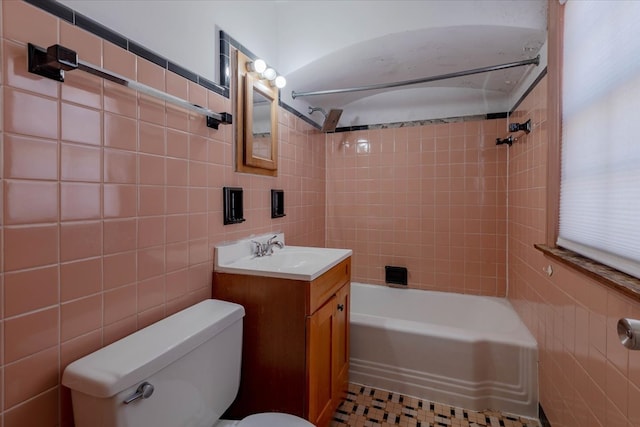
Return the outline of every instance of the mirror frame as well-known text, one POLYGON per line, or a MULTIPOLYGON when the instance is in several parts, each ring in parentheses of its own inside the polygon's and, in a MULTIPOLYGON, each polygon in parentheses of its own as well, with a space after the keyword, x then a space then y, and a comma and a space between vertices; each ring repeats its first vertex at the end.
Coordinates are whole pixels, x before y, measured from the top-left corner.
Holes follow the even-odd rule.
POLYGON ((279 92, 277 87, 271 87, 269 83, 247 71, 246 64, 252 60, 241 52, 236 51, 237 76, 236 83, 236 144, 236 171, 271 176, 277 176, 278 153, 278 142, 279 138, 278 127, 278 98, 279 92), (271 101, 271 160, 253 155, 253 131, 252 127, 253 113, 253 93, 254 89, 271 101))

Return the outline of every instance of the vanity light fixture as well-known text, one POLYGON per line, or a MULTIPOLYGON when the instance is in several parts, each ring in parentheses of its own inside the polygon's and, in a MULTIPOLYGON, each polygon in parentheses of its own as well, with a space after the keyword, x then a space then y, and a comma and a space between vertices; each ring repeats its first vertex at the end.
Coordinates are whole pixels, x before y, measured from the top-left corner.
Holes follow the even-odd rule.
POLYGON ((271 67, 269 67, 265 61, 261 59, 257 59, 246 63, 246 68, 248 72, 254 72, 258 74, 260 79, 268 80, 272 87, 274 86, 280 89, 286 87, 286 80, 283 76, 279 76, 276 71, 276 70, 271 67))
POLYGON ((264 72, 267 68, 267 65, 265 61, 261 59, 256 59, 255 61, 249 62, 247 64, 247 70, 251 72, 255 72, 260 74, 264 72))
POLYGON ((262 77, 263 77, 268 80, 271 81, 276 79, 277 75, 276 71, 272 68, 268 68, 262 73, 262 77))
POLYGON ((280 75, 281 76, 277 76, 274 80, 271 81, 271 85, 274 86, 275 86, 279 89, 281 89, 285 87, 286 85, 286 79, 285 77, 280 75))

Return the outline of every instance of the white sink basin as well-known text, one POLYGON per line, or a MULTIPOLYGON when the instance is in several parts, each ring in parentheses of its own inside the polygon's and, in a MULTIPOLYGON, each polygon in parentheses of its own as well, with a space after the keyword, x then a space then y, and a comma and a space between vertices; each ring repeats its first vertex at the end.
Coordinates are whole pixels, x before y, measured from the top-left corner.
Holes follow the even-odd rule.
POLYGON ((311 281, 318 277, 345 259, 352 255, 352 251, 347 249, 340 249, 294 246, 286 246, 282 249, 274 246, 273 254, 260 257, 253 255, 246 255, 238 257, 228 257, 224 252, 226 246, 216 247, 216 255, 215 270, 219 272, 237 274, 273 277, 298 280, 311 281))

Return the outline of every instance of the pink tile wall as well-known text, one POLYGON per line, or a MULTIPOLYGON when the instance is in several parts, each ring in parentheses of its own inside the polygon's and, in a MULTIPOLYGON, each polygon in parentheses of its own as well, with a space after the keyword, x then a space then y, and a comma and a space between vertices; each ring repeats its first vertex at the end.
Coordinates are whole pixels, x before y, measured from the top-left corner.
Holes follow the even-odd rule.
POLYGON ((640 426, 640 352, 626 350, 619 341, 615 325, 620 317, 640 318, 640 304, 544 256, 533 247, 533 243, 544 243, 546 228, 546 161, 548 142, 546 123, 547 81, 543 79, 521 105, 512 120, 520 122, 532 118, 533 132, 511 147, 509 165, 509 298, 538 341, 540 362, 540 401, 553 427, 615 426, 627 427, 640 426), (550 278, 542 270, 550 264, 554 274, 550 278))
POLYGON ((232 126, 221 125, 219 131, 205 127, 203 118, 75 70, 68 73, 64 85, 26 72, 26 42, 45 47, 59 42, 79 52, 80 58, 217 111, 231 111, 230 101, 20 1, 6 1, 2 3, 1 92, 0 233, 0 423, 6 427, 72 425, 69 391, 58 384, 66 364, 155 321, 210 296, 213 244, 254 234, 282 230, 291 244, 324 246, 325 167, 324 136, 284 110, 280 112, 280 165, 278 178, 244 175, 233 172, 232 126), (240 186, 245 189, 246 223, 222 226, 222 186, 240 186), (270 219, 270 188, 285 189, 286 218, 270 219))
POLYGON ((385 264, 408 267, 410 287, 433 290, 496 296, 504 296, 506 287, 506 147, 495 147, 495 137, 504 135, 505 123, 503 119, 440 124, 332 134, 327 137, 327 245, 353 248, 353 281, 383 285, 385 264))

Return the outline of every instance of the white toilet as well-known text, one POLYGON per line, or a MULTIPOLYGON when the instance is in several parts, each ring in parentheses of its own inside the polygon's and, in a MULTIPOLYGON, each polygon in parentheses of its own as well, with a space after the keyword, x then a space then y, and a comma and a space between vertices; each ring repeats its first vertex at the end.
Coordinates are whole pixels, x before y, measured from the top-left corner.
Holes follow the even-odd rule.
MULTIPOLYGON (((63 374, 62 384, 71 389, 75 427, 211 427, 217 424, 221 416, 234 400, 239 388, 241 361, 243 306, 218 300, 206 300, 158 322, 78 360, 68 365, 63 374)), ((263 413, 250 416, 239 422, 221 421, 219 425, 245 427, 314 427, 311 423, 296 416, 278 413, 263 413)))

